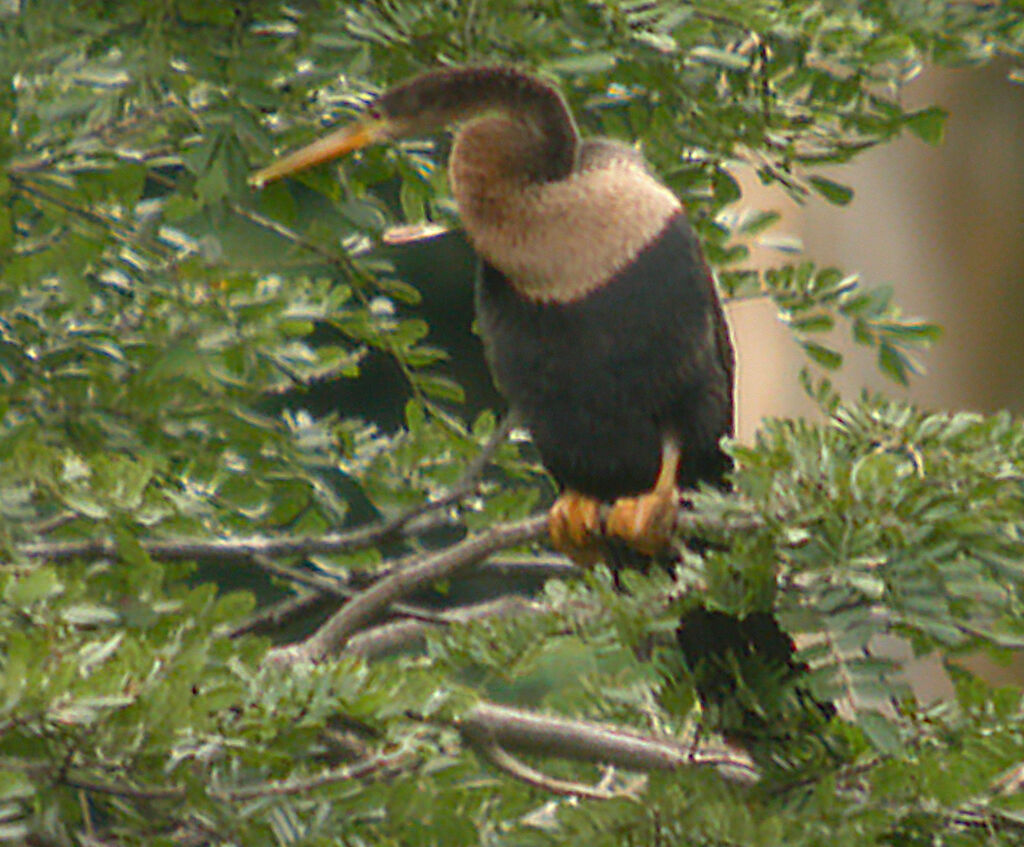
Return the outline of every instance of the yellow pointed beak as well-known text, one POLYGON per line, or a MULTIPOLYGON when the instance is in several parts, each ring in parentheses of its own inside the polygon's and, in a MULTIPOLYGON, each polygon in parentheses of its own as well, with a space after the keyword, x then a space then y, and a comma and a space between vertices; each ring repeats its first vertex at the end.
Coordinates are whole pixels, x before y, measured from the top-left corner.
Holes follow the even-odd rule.
POLYGON ((373 143, 386 137, 387 122, 383 120, 361 122, 344 127, 306 146, 279 159, 268 166, 251 174, 248 180, 253 187, 259 188, 268 183, 297 172, 334 159, 373 143))

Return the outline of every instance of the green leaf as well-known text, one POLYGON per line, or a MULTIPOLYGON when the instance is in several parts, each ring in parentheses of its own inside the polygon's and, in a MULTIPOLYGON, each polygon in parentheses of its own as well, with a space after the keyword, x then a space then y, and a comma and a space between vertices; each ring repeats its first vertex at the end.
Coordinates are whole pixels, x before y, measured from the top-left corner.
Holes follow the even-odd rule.
POLYGON ((25 608, 44 600, 57 596, 63 592, 64 587, 53 568, 38 568, 23 576, 13 578, 4 589, 4 599, 14 607, 25 608))
POLYGON ((61 616, 66 622, 76 626, 91 627, 113 624, 119 622, 120 618, 118 613, 108 607, 92 604, 80 604, 65 607, 61 612, 61 616))
POLYGON ((890 378, 902 385, 907 385, 909 374, 916 369, 904 353, 888 342, 884 342, 879 345, 878 360, 880 370, 890 378))
POLYGON ((597 74, 606 72, 614 68, 618 58, 614 52, 589 52, 584 54, 567 56, 556 59, 547 63, 545 68, 557 74, 572 75, 597 74))
POLYGON ((788 322, 791 329, 795 332, 826 332, 832 330, 834 326, 834 320, 830 314, 822 313, 811 314, 793 318, 788 322))
POLYGON ((743 71, 749 69, 750 61, 746 56, 730 51, 708 45, 702 45, 692 49, 687 56, 691 61, 706 64, 733 71, 743 71))
POLYGON ((32 783, 24 773, 11 770, 0 771, 0 801, 5 802, 31 797, 35 792, 32 783))
POLYGON ((800 344, 809 358, 817 364, 829 370, 835 370, 842 366, 843 359, 842 354, 836 351, 814 342, 806 340, 801 340, 800 344))
POLYGON ((842 184, 818 175, 813 175, 808 178, 811 186, 821 195, 830 202, 837 205, 845 206, 853 199, 854 193, 852 189, 842 184))
POLYGON ((438 400, 443 400, 461 403, 465 401, 465 391, 458 383, 447 377, 435 374, 416 373, 412 377, 412 382, 428 396, 438 400))
POLYGON ((903 748, 899 732, 892 722, 879 713, 872 711, 862 711, 857 716, 857 723, 873 747, 882 754, 891 756, 899 754, 903 748))
POLYGON ((904 119, 904 125, 915 135, 928 144, 937 146, 943 142, 948 113, 944 109, 932 106, 909 114, 904 119))
POLYGON ((930 345, 941 339, 943 331, 941 326, 925 322, 904 322, 896 323, 880 322, 877 326, 878 330, 888 333, 893 339, 897 339, 903 343, 918 345, 930 345))

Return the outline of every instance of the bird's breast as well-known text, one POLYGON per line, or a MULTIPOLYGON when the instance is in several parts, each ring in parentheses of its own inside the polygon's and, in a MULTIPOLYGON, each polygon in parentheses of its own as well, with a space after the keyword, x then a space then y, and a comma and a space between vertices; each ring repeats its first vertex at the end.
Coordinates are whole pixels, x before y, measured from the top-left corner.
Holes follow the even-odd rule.
POLYGON ((560 181, 522 185, 473 183, 473 192, 453 180, 453 190, 464 226, 477 252, 503 273, 520 294, 536 302, 571 303, 586 297, 631 263, 659 235, 682 208, 676 197, 641 168, 627 163, 614 167, 585 171, 560 181))

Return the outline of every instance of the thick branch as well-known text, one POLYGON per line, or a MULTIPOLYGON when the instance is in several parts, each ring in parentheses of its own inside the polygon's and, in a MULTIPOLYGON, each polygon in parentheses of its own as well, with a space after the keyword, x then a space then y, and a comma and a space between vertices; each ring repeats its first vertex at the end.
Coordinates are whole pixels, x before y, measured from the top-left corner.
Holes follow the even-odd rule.
MULTIPOLYGON (((453 724, 467 744, 502 770, 552 793, 607 799, 630 794, 553 779, 514 758, 512 752, 609 765, 625 770, 644 772, 708 766, 716 768, 722 776, 748 785, 758 779, 757 769, 743 753, 724 747, 707 744, 687 745, 674 738, 651 736, 602 724, 543 715, 483 702, 453 724)), ((209 788, 209 796, 220 801, 237 802, 263 797, 299 795, 340 782, 363 779, 415 766, 418 757, 408 749, 370 756, 359 761, 313 775, 227 788, 209 788)), ((86 791, 118 796, 137 801, 174 801, 186 796, 183 786, 146 787, 118 781, 100 781, 67 773, 59 779, 63 784, 86 791)))
POLYGON ((482 702, 456 722, 456 727, 468 744, 481 751, 497 746, 505 750, 599 764, 609 764, 622 769, 636 771, 672 770, 696 766, 714 766, 723 776, 739 782, 749 783, 757 780, 758 772, 745 753, 721 746, 703 744, 697 748, 672 738, 647 736, 628 730, 596 723, 540 715, 528 711, 482 702))

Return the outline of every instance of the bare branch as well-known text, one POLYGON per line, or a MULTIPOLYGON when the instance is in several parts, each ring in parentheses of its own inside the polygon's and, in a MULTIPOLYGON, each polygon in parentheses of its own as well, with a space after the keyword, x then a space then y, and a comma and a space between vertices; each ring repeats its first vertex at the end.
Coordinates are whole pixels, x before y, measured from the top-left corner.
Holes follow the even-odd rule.
POLYGON ((352 636, 344 648, 344 654, 370 659, 381 658, 399 651, 422 647, 428 633, 444 625, 488 618, 509 617, 546 611, 545 605, 518 595, 513 595, 486 602, 456 609, 439 616, 436 624, 419 620, 400 620, 377 626, 352 636))
POLYGON ((256 612, 232 628, 227 633, 227 637, 232 639, 251 634, 266 634, 278 631, 298 620, 307 620, 337 607, 340 603, 335 597, 316 592, 309 592, 285 598, 256 612))
POLYGON ((352 596, 354 592, 339 581, 328 576, 324 576, 307 570, 303 570, 282 565, 263 555, 254 555, 250 559, 258 568, 271 575, 280 579, 292 582, 313 590, 321 594, 326 594, 342 599, 346 599, 352 596))
POLYGON ((72 774, 65 774, 60 781, 65 785, 91 793, 97 793, 122 797, 137 801, 158 800, 176 800, 185 798, 185 789, 181 787, 139 787, 127 783, 107 782, 100 782, 79 777, 72 774))
MULTIPOLYGON (((256 565, 266 572, 281 579, 292 581, 323 594, 329 595, 342 600, 348 600, 358 595, 358 590, 349 587, 334 577, 322 575, 301 569, 282 566, 263 556, 257 556, 252 558, 256 565)), ((428 623, 444 622, 443 615, 428 609, 401 603, 395 603, 390 605, 390 610, 408 617, 428 623)))
MULTIPOLYGON (((367 633, 365 642, 362 635, 355 636, 345 650, 370 658, 385 656, 401 649, 414 649, 420 644, 431 623, 444 624, 504 613, 495 605, 508 603, 517 606, 526 602, 519 594, 496 599, 487 603, 431 615, 426 610, 399 603, 390 605, 388 612, 414 619, 385 624, 367 633), (361 646, 356 647, 357 638, 361 646)), ((328 591, 319 592, 320 585, 300 579, 296 581, 316 590, 282 600, 256 612, 228 632, 228 637, 235 638, 254 633, 265 634, 278 631, 299 620, 307 620, 337 609, 341 602, 355 594, 356 590, 335 581, 328 591)), ((564 558, 549 557, 519 556, 496 556, 477 564, 475 571, 493 578, 513 578, 526 577, 538 581, 550 578, 565 578, 579 574, 581 568, 564 558)), ((297 571, 279 566, 267 571, 284 578, 289 578, 297 571)), ((255 561, 257 565, 269 560, 262 558, 255 561)), ((386 570, 378 577, 388 575, 386 570)))
POLYGON ((495 746, 521 753, 530 753, 585 762, 610 764, 623 769, 637 771, 671 770, 696 766, 715 767, 724 778, 750 784, 758 779, 758 771, 744 752, 723 746, 704 744, 696 747, 672 738, 646 736, 626 729, 595 723, 541 715, 528 711, 482 702, 454 723, 465 740, 475 748, 495 746))
POLYGON ((535 579, 562 578, 577 576, 582 572, 582 568, 563 556, 556 557, 554 553, 546 556, 494 556, 476 566, 478 571, 496 576, 513 577, 530 577, 535 579))
MULTIPOLYGON (((508 415, 499 424, 460 478, 443 497, 426 501, 388 520, 358 529, 315 536, 253 536, 225 539, 204 539, 190 538, 141 540, 140 545, 149 556, 160 561, 197 560, 222 562, 253 561, 266 569, 277 567, 267 562, 279 557, 340 554, 370 547, 411 534, 419 534, 451 522, 445 515, 429 522, 420 521, 425 516, 442 511, 466 497, 475 490, 483 473, 515 423, 513 416, 508 415)), ((19 545, 16 549, 24 558, 62 561, 77 558, 116 558, 120 552, 114 539, 99 538, 77 541, 41 542, 19 545)), ((338 594, 338 588, 312 576, 304 579, 291 573, 280 572, 275 575, 302 582, 321 591, 338 594)))
MULTIPOLYGON (((282 781, 265 782, 231 789, 210 789, 209 794, 218 800, 239 801, 260 797, 285 796, 307 793, 317 788, 336 783, 366 778, 381 772, 399 769, 414 762, 417 756, 407 750, 376 756, 342 767, 327 770, 313 776, 282 781)), ((100 782, 68 774, 61 779, 64 784, 88 792, 117 796, 138 801, 177 800, 185 798, 185 788, 180 786, 155 788, 135 786, 127 783, 111 782, 100 782)))
POLYGON ((380 618, 390 605, 420 588, 439 579, 452 577, 462 570, 475 564, 492 552, 536 540, 547 532, 547 514, 541 513, 518 522, 494 526, 483 532, 469 537, 447 549, 418 558, 407 567, 396 570, 355 597, 306 641, 270 652, 267 660, 287 664, 306 661, 318 661, 338 654, 345 646, 351 636, 380 618))
MULTIPOLYGON (((269 559, 300 556, 342 554, 427 531, 452 522, 450 517, 439 515, 427 522, 420 520, 431 513, 442 510, 451 505, 453 498, 446 496, 438 500, 429 501, 387 521, 351 530, 312 536, 269 536, 257 535, 229 538, 192 538, 140 539, 139 545, 152 558, 162 561, 198 560, 223 563, 248 562, 259 556, 269 559)), ((69 541, 35 542, 18 545, 14 549, 24 558, 59 562, 75 559, 116 558, 119 554, 118 544, 111 537, 69 541)), ((747 531, 762 527, 765 521, 757 515, 726 517, 704 515, 690 509, 681 509, 676 519, 676 534, 682 538, 708 530, 726 533, 747 531)), ((568 565, 559 562, 554 568, 564 570, 568 565)), ((460 497, 472 490, 471 486, 461 492, 460 497)))

